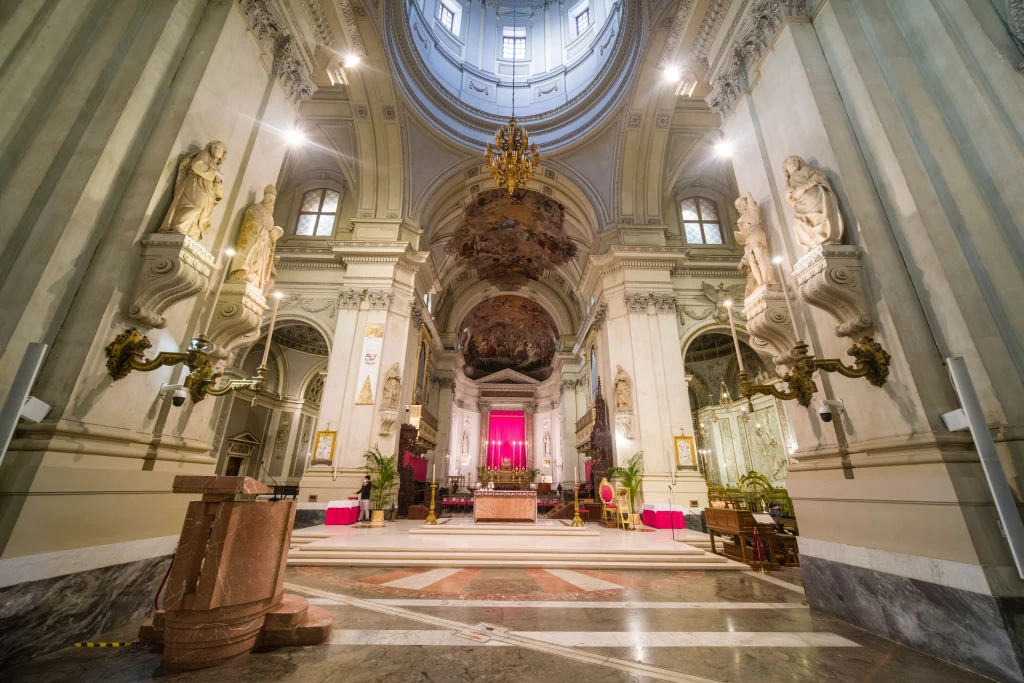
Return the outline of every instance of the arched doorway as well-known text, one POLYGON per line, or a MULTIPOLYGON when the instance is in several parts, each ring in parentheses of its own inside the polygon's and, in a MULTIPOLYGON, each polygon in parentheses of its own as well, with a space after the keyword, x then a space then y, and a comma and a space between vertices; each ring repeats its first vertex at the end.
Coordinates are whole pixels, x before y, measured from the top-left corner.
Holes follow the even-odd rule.
MULTIPOLYGON (((759 395, 744 400, 740 390, 735 347, 731 337, 725 330, 705 332, 694 339, 686 349, 684 363, 695 437, 701 470, 710 486, 725 488, 735 487, 741 477, 751 472, 763 475, 775 486, 783 487, 785 482, 790 430, 781 403, 774 397, 759 395)), ((770 366, 745 342, 739 341, 745 368, 752 381, 759 383, 778 381, 770 366)))

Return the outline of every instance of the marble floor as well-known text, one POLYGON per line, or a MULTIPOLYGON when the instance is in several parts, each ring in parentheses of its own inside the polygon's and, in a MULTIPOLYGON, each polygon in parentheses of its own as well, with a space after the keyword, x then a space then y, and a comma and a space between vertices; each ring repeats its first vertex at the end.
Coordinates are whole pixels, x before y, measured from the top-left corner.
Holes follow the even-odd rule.
MULTIPOLYGON (((263 651, 214 669, 175 675, 158 674, 159 653, 141 644, 119 649, 68 648, 0 673, 3 681, 130 681, 159 680, 228 683, 236 681, 625 681, 831 681, 967 682, 988 680, 807 609, 797 568, 764 575, 746 571, 597 570, 544 568, 316 567, 288 567, 286 586, 332 612, 336 628, 329 645, 263 651)), ((133 639, 133 628, 107 634, 103 640, 133 639)))

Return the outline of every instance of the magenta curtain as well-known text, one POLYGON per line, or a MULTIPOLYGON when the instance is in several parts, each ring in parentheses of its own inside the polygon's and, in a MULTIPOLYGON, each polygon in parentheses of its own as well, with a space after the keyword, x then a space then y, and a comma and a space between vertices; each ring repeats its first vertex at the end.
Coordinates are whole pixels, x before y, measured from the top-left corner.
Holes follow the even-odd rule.
POLYGON ((487 445, 487 459, 488 467, 494 469, 501 469, 506 459, 508 466, 514 468, 522 468, 526 466, 525 414, 521 411, 491 411, 489 422, 489 437, 487 445))

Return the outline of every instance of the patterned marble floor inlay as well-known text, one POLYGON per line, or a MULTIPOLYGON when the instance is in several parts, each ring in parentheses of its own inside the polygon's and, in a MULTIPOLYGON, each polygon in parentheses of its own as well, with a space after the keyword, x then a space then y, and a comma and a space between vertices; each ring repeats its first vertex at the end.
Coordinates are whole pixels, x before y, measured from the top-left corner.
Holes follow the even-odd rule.
POLYGON ((545 569, 545 571, 585 591, 596 591, 622 588, 621 584, 614 583, 577 571, 565 569, 545 569))

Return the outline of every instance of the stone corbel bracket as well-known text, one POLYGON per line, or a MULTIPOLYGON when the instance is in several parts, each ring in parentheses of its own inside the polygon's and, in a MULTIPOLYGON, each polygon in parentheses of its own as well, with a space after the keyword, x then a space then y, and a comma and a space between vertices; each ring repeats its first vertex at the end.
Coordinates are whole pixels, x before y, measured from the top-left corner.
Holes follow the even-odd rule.
POLYGON ((127 317, 147 327, 162 328, 167 324, 163 313, 173 304, 194 296, 208 287, 215 265, 215 258, 199 244, 185 235, 175 232, 153 234, 142 240, 142 258, 140 268, 126 313, 127 317))
POLYGON ((207 337, 213 344, 213 349, 210 353, 211 357, 219 361, 226 361, 234 350, 255 340, 259 335, 264 314, 268 307, 266 299, 259 289, 248 283, 228 283, 224 285, 217 303, 217 308, 207 337))
POLYGON ((616 414, 615 421, 618 432, 624 439, 631 440, 634 438, 634 419, 632 413, 620 413, 616 414))
POLYGON ((381 409, 379 415, 380 426, 379 435, 383 437, 389 437, 397 420, 397 410, 393 409, 381 409))
POLYGON ((782 367, 788 368, 793 361, 792 351, 798 341, 794 336, 793 327, 785 300, 785 296, 780 285, 775 282, 756 287, 745 299, 744 309, 747 319, 747 328, 752 336, 751 340, 755 345, 770 353, 780 375, 784 374, 782 367))
POLYGON ((857 339, 870 334, 875 325, 868 311, 867 301, 862 282, 861 253, 859 247, 844 245, 822 245, 810 251, 794 265, 793 275, 797 282, 801 298, 809 304, 827 312, 838 322, 835 331, 836 336, 857 339))

